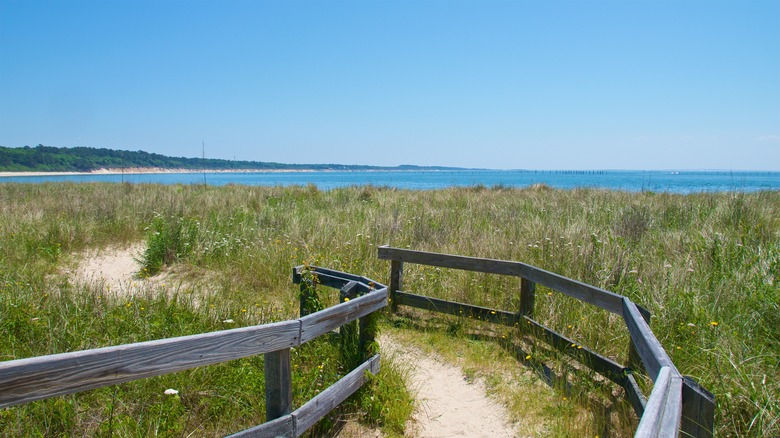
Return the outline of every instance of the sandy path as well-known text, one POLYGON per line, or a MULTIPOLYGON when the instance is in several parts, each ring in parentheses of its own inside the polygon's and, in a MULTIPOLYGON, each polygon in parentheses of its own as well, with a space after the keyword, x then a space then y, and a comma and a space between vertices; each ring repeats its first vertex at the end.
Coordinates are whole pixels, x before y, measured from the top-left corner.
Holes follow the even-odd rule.
POLYGON ((504 407, 486 396, 486 390, 481 381, 467 382, 460 368, 441 362, 413 347, 399 345, 391 338, 385 335, 380 338, 382 348, 393 360, 410 366, 411 391, 416 392, 418 407, 414 417, 415 423, 411 428, 411 435, 417 437, 515 437, 516 433, 508 422, 509 415, 504 407))

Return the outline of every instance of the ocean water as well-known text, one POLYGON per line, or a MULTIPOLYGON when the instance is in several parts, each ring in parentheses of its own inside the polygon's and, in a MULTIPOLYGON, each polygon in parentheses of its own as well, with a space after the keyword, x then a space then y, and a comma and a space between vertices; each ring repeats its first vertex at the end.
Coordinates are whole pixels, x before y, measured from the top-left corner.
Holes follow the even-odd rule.
POLYGON ((364 185, 384 186, 402 189, 417 189, 424 190, 482 185, 486 186, 527 187, 537 183, 560 189, 595 188, 630 191, 645 191, 679 193, 716 192, 730 191, 749 192, 764 190, 780 190, 780 172, 681 171, 535 171, 513 170, 449 170, 445 171, 351 171, 244 173, 183 173, 103 175, 27 176, 0 177, 0 183, 8 182, 38 183, 59 181, 82 182, 125 182, 137 184, 151 183, 166 184, 204 184, 218 186, 232 184, 270 186, 284 186, 313 184, 323 190, 347 186, 364 185))

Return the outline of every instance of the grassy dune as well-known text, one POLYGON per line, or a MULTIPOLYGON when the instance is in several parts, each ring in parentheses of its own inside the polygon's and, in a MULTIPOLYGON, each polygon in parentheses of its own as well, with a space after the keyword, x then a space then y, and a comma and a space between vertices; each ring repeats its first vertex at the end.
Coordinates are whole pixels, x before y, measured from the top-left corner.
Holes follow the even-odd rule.
MULTIPOLYGON (((58 183, 34 185, 0 184, 0 356, 2 360, 223 329, 228 318, 237 326, 289 319, 297 314, 297 289, 289 280, 290 267, 307 262, 387 281, 389 265, 376 259, 376 245, 386 244, 416 249, 521 261, 626 295, 653 312, 651 327, 682 373, 694 377, 718 397, 716 428, 721 436, 770 436, 780 434, 780 285, 780 192, 677 195, 615 192, 590 189, 563 191, 541 188, 521 190, 479 187, 430 191, 405 191, 367 187, 346 188, 323 192, 312 186, 283 188, 81 184, 58 183), (177 262, 192 279, 192 289, 128 299, 67 281, 58 270, 80 251, 144 240, 156 245, 179 245, 177 262)), ((255 358, 97 390, 0 411, 0 429, 13 434, 99 434, 144 435, 153 433, 213 435, 234 431, 263 421, 262 358, 255 358), (181 397, 165 397, 165 388, 178 388, 181 397)), ((542 289, 537 292, 537 315, 546 323, 585 345, 624 361, 628 336, 620 320, 542 289)), ((509 310, 518 308, 518 280, 411 266, 405 272, 406 290, 509 310)), ((295 403, 308 399, 344 372, 335 347, 325 340, 295 350, 295 403)), ((345 409, 364 413, 364 420, 400 434, 408 410, 384 410, 382 404, 405 406, 409 397, 400 386, 398 374, 391 369, 345 409)), ((147 268, 154 270, 155 255, 147 253, 147 268)))

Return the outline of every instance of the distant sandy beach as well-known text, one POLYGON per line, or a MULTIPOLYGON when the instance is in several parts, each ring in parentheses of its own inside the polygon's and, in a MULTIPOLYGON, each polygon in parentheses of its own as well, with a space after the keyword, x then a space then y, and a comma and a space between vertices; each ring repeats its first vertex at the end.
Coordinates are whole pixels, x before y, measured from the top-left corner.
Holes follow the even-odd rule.
MULTIPOLYGON (((131 174, 158 174, 199 173, 203 173, 205 170, 195 169, 171 169, 150 167, 146 168, 139 167, 135 168, 116 169, 112 168, 99 169, 89 172, 30 172, 26 171, 16 172, 0 171, 0 177, 48 176, 90 175, 108 175, 131 174)), ((290 172, 312 172, 312 169, 206 169, 205 173, 267 173, 290 172)))

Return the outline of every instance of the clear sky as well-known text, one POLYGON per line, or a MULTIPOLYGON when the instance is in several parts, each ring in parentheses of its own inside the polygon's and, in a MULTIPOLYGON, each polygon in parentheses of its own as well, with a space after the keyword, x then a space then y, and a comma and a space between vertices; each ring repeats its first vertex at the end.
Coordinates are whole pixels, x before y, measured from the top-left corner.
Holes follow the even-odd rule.
POLYGON ((27 145, 84 146, 147 151, 176 156, 199 157, 204 140, 208 157, 293 163, 331 163, 383 165, 416 164, 508 169, 690 169, 780 170, 780 1, 556 1, 29 1, 0 0, 0 145, 15 147, 27 145))

